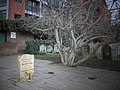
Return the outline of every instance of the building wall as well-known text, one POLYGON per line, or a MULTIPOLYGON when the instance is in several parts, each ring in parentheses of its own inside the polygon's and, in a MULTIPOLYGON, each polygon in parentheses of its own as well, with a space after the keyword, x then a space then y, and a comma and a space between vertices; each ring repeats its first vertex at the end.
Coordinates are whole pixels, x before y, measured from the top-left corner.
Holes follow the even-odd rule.
MULTIPOLYGON (((17 54, 19 52, 24 52, 26 46, 25 42, 28 40, 34 39, 34 35, 26 32, 16 32, 16 38, 11 38, 11 33, 8 29, 8 32, 7 30, 5 31, 4 29, 5 33, 7 33, 5 36, 6 40, 5 38, 5 43, 0 43, 0 55, 4 55, 17 54)), ((21 18, 24 18, 25 17, 25 13, 26 5, 25 7, 26 3, 26 0, 7 0, 7 5, 4 7, 0 7, 0 10, 3 9, 1 10, 5 9, 7 13, 6 18, 7 19, 11 20, 15 19, 15 14, 20 15, 21 15, 21 18), (16 2, 18 1, 23 1, 21 2, 16 2)), ((33 1, 35 0, 31 0, 29 1, 33 1)), ((38 2, 36 1, 36 3, 40 3, 38 2)))
MULTIPOLYGON (((96 6, 95 4, 89 4, 89 3, 84 5, 84 7, 88 10, 91 5, 91 8, 94 8, 92 9, 96 8, 96 13, 95 11, 93 15, 96 15, 93 17, 98 16, 98 17, 102 16, 101 21, 104 22, 110 22, 111 20, 111 15, 110 10, 109 12, 106 6, 105 7, 106 4, 104 0, 99 0, 98 2, 100 3, 96 6), (97 13, 98 13, 98 14, 97 15, 97 13)), ((76 23, 80 24, 83 20, 82 18, 84 18, 84 16, 82 12, 81 12, 77 15, 76 19, 76 23)), ((88 0, 78 0, 78 5, 82 5, 88 0)))
POLYGON ((0 44, 0 56, 3 55, 8 55, 17 54, 18 52, 18 47, 16 43, 2 43, 4 44, 0 44))
POLYGON ((25 4, 26 0, 20 0, 23 2, 16 2, 16 0, 9 0, 9 3, 8 10, 9 8, 8 13, 8 19, 10 20, 14 19, 14 15, 16 14, 21 15, 21 18, 24 18, 25 16, 25 4))
POLYGON ((18 52, 24 52, 26 46, 25 42, 29 40, 33 40, 34 39, 34 35, 30 33, 25 33, 21 32, 23 33, 19 32, 18 33, 18 39, 17 37, 18 45, 18 49, 19 47, 18 52))
POLYGON ((11 32, 8 32, 7 35, 7 42, 12 43, 16 43, 18 46, 18 52, 24 52, 26 46, 25 42, 28 40, 33 40, 34 39, 34 35, 26 32, 25 33, 21 32, 16 32, 16 38, 11 38, 11 32))
POLYGON ((11 38, 11 32, 7 32, 6 37, 5 35, 6 39, 6 42, 2 43, 0 43, 0 56, 3 55, 9 55, 21 53, 25 53, 24 52, 26 46, 25 42, 28 40, 33 40, 34 39, 34 35, 30 33, 24 32, 26 33, 20 32, 16 32, 16 38, 11 38))

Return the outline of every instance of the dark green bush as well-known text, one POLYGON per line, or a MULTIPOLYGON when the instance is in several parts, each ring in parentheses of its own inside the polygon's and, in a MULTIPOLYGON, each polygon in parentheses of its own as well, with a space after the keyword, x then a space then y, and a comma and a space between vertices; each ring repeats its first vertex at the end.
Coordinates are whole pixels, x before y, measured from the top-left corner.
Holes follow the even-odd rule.
POLYGON ((43 44, 46 45, 52 45, 53 46, 54 45, 54 41, 50 40, 41 40, 43 39, 39 40, 35 39, 37 40, 30 40, 25 42, 26 44, 25 52, 31 54, 39 54, 39 46, 43 44))

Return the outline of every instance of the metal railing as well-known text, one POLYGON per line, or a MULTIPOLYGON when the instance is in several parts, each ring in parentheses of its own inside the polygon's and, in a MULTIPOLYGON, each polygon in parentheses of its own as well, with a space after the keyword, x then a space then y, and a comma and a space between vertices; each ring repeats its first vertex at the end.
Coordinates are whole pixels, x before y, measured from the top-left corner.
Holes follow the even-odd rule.
POLYGON ((116 43, 114 43, 109 45, 105 45, 105 46, 99 48, 96 54, 96 55, 98 59, 111 60, 116 61, 120 61, 120 42, 116 43))

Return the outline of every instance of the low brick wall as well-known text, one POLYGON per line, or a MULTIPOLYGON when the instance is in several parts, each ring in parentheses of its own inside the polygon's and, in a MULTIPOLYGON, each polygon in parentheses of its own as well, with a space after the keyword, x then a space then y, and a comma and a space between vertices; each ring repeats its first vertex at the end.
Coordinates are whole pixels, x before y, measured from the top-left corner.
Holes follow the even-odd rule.
POLYGON ((3 55, 8 55, 17 54, 18 50, 18 46, 17 43, 3 43, 5 44, 0 44, 0 56, 3 55))

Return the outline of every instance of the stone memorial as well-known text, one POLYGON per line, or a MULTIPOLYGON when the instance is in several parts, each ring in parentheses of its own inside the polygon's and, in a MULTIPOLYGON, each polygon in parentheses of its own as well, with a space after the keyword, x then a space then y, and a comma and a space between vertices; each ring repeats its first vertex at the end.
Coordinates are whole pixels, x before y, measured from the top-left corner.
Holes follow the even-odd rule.
POLYGON ((34 72, 34 55, 26 54, 24 54, 18 57, 18 59, 19 65, 18 63, 19 67, 19 71, 20 69, 19 74, 19 81, 21 82, 25 81, 29 81, 33 78, 34 72))
POLYGON ((47 52, 50 53, 53 51, 53 47, 50 45, 48 45, 47 48, 47 52))
POLYGON ((44 45, 40 45, 39 49, 39 53, 44 54, 46 53, 46 46, 44 45))
POLYGON ((59 52, 59 51, 56 43, 54 46, 54 52, 59 52))

